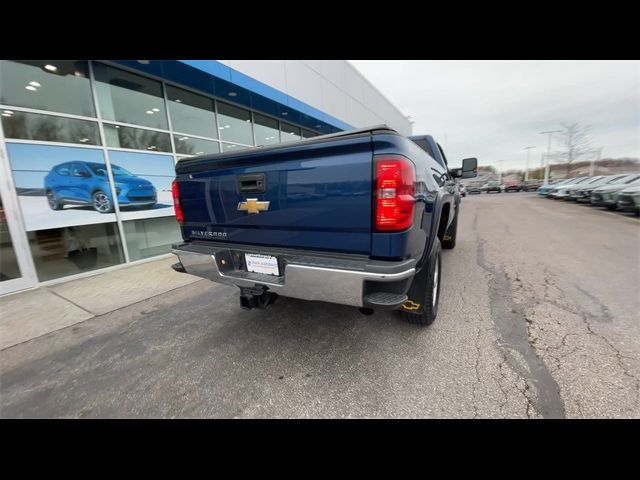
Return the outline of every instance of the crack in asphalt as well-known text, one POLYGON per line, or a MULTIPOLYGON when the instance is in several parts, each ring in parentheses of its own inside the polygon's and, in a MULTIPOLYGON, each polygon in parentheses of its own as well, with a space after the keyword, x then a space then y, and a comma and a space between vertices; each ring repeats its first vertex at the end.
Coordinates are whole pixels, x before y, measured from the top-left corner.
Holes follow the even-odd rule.
MULTIPOLYGON (((527 372, 520 368, 517 361, 509 351, 503 348, 502 352, 503 360, 502 365, 507 365, 514 374, 524 382, 524 388, 520 388, 516 382, 513 383, 513 388, 522 395, 527 404, 525 413, 528 418, 533 418, 531 415, 531 409, 538 414, 538 407, 533 404, 529 391, 530 391, 527 372)), ((509 381, 507 377, 503 375, 505 380, 509 381)), ((504 344, 499 346, 504 347, 504 344)))
POLYGON ((622 371, 623 375, 633 380, 636 386, 636 401, 640 400, 640 379, 636 379, 636 377, 629 372, 628 367, 626 367, 622 361, 622 358, 630 358, 623 355, 622 354, 619 349, 614 346, 606 337, 594 331, 591 325, 587 319, 587 315, 581 317, 583 320, 589 333, 603 340, 609 347, 614 352, 617 363, 622 371))
MULTIPOLYGON (((501 382, 497 379, 498 385, 503 395, 504 399, 500 406, 500 411, 504 416, 504 409, 508 401, 508 397, 507 393, 503 387, 501 382)), ((498 366, 498 370, 503 380, 507 383, 509 382, 506 376, 503 371, 503 366, 507 362, 503 353, 502 360, 498 366)))
POLYGON ((531 344, 527 319, 522 306, 516 304, 513 298, 513 290, 511 282, 504 271, 497 267, 491 267, 486 263, 484 249, 485 240, 481 238, 477 229, 477 222, 478 214, 475 215, 472 228, 476 234, 477 242, 476 263, 492 277, 488 281, 490 301, 490 308, 495 327, 501 340, 500 347, 519 352, 527 364, 529 372, 518 372, 515 362, 510 362, 506 354, 505 359, 514 372, 522 377, 525 382, 525 388, 521 389, 516 386, 527 400, 527 417, 531 417, 532 408, 544 418, 565 418, 565 409, 558 384, 542 359, 538 356, 535 347, 531 344), (537 394, 533 400, 528 393, 532 384, 535 388, 537 394))
POLYGON ((584 295, 593 301, 598 307, 601 311, 601 317, 593 317, 599 319, 603 321, 612 322, 612 318, 610 313, 608 307, 605 305, 598 299, 590 293, 582 288, 578 284, 574 283, 574 287, 584 295))
MULTIPOLYGON (((565 291, 550 280, 547 274, 545 276, 545 289, 543 301, 548 303, 563 311, 574 315, 582 320, 585 326, 588 335, 592 335, 602 340, 613 353, 617 363, 623 375, 633 380, 636 388, 636 401, 640 401, 640 380, 630 373, 628 368, 624 363, 622 359, 628 359, 635 360, 634 358, 625 355, 605 336, 594 331, 591 320, 609 322, 613 320, 608 307, 593 295, 574 282, 573 286, 584 295, 594 302, 600 310, 601 315, 594 315, 586 311, 578 305, 578 309, 570 308, 567 301, 567 295, 565 291), (565 302, 561 303, 549 297, 549 289, 552 285, 555 288, 565 302)), ((561 368, 561 360, 579 351, 579 347, 575 347, 570 351, 558 356, 551 353, 550 350, 559 350, 563 347, 569 347, 566 343, 567 337, 581 335, 580 333, 570 332, 565 334, 562 338, 559 346, 550 345, 546 347, 543 347, 537 343, 535 338, 533 342, 537 348, 542 350, 558 363, 557 371, 561 368)), ((561 327, 566 328, 556 319, 556 323, 561 327)), ((536 305, 540 305, 539 301, 536 305)))
POLYGON ((480 377, 479 370, 480 356, 481 356, 479 343, 480 339, 480 325, 477 328, 475 344, 477 356, 476 357, 475 367, 476 379, 472 387, 472 403, 474 410, 474 418, 478 418, 478 411, 476 403, 476 393, 477 385, 481 382, 480 377))

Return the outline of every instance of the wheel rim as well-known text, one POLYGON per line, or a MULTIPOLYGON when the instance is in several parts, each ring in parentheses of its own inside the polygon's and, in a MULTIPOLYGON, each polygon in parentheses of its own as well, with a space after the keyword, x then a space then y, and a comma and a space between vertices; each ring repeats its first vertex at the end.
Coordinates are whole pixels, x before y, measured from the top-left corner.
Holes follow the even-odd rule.
POLYGON ((47 198, 49 206, 52 208, 56 207, 57 205, 57 203, 55 197, 52 192, 48 192, 47 194, 47 198))
POLYGON ((101 212, 108 212, 110 208, 110 203, 108 197, 102 192, 97 192, 94 196, 94 203, 95 209, 101 212))
POLYGON ((432 300, 433 306, 434 308, 437 302, 438 285, 439 279, 439 264, 438 259, 436 259, 434 273, 433 287, 432 296, 432 300))

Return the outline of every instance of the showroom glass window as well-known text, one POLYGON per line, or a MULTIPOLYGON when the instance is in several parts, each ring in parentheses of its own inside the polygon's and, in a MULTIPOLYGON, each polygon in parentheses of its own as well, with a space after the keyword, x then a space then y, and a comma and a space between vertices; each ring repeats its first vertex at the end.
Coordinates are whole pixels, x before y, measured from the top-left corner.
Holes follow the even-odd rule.
POLYGON ((39 281, 44 281, 123 263, 124 257, 113 208, 99 209, 94 201, 96 196, 113 203, 111 184, 106 176, 89 174, 94 166, 107 171, 102 148, 75 147, 7 142, 7 149, 16 191, 39 281), (79 176, 72 175, 80 171, 85 173, 79 176))
POLYGON ((116 187, 119 191, 118 198, 122 220, 174 215, 173 202, 171 190, 171 184, 175 176, 173 155, 167 155, 109 150, 109 157, 116 187))
POLYGON ((281 127, 281 138, 283 143, 291 141, 300 140, 301 136, 300 127, 289 124, 282 122, 281 127))
POLYGON ((255 131, 256 145, 266 145, 280 143, 280 135, 278 121, 274 119, 255 113, 254 115, 255 127, 254 125, 255 131))
POLYGON ((109 150, 109 158, 114 176, 115 186, 119 193, 118 200, 125 233, 125 238, 131 261, 170 252, 171 244, 180 240, 179 228, 175 220, 171 184, 175 176, 173 156, 138 152, 130 152, 109 150))
POLYGON ((16 61, 0 60, 0 104, 23 107, 47 111, 64 113, 82 116, 95 117, 95 113, 89 77, 87 61, 16 61))
POLYGON ((118 125, 104 124, 104 128, 107 146, 117 148, 123 148, 141 150, 146 150, 154 152, 171 152, 171 146, 169 134, 162 132, 146 129, 137 128, 118 125))
POLYGON ((251 119, 251 113, 247 110, 242 109, 222 102, 217 102, 218 112, 218 121, 220 136, 221 140, 248 145, 253 145, 253 137, 251 119))
POLYGON ((160 255, 170 253, 172 244, 180 242, 182 239, 178 224, 174 217, 158 217, 136 220, 124 221, 123 224, 127 246, 130 258, 133 261, 160 255))
POLYGON ((5 137, 17 139, 45 141, 67 143, 74 143, 88 145, 100 145, 99 132, 97 122, 45 114, 39 114, 14 110, 2 109, 1 116, 5 137))
POLYGON ((319 135, 315 132, 309 130, 303 129, 302 130, 302 138, 311 138, 317 136, 319 135))
POLYGON ((1 250, 0 259, 0 282, 20 278, 22 275, 19 265, 18 260, 9 228, 2 198, 0 194, 0 246, 1 250))
POLYGON ((177 154, 184 155, 199 155, 209 153, 219 153, 220 150, 218 142, 188 136, 179 134, 174 134, 174 143, 177 154))
POLYGON ((223 152, 224 151, 238 151, 251 148, 246 146, 242 145, 227 143, 223 143, 221 144, 223 152))
POLYGON ((126 123, 140 125, 153 128, 168 129, 168 126, 161 83, 157 81, 95 62, 93 64, 96 89, 102 119, 126 123))
POLYGON ((172 127, 173 131, 200 136, 212 138, 218 138, 218 130, 216 124, 214 103, 213 99, 171 86, 167 86, 167 95, 172 127))

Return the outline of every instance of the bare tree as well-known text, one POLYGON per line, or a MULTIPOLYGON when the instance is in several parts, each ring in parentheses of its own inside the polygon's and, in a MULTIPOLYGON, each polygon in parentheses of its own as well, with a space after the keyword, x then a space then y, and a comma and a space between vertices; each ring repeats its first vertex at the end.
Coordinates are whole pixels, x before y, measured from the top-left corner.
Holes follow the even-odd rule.
POLYGON ((487 173, 485 172, 489 172, 493 174, 497 174, 495 167, 489 165, 487 166, 479 166, 477 170, 478 170, 479 174, 481 172, 487 173))
POLYGON ((567 164, 567 176, 570 176, 572 166, 572 162, 581 160, 593 153, 590 136, 591 130, 591 126, 581 126, 578 122, 569 124, 567 123, 562 123, 562 132, 558 134, 558 142, 561 146, 559 150, 555 152, 555 158, 561 162, 567 164))

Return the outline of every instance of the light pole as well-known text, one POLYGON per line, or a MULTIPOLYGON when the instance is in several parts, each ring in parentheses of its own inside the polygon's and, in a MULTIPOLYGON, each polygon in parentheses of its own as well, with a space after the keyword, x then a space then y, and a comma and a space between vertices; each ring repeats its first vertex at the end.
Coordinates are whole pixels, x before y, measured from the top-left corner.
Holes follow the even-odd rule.
POLYGON ((561 129, 554 131, 550 131, 540 132, 540 134, 548 134, 548 146, 547 153, 545 170, 544 185, 548 185, 549 169, 549 163, 550 153, 552 134, 555 133, 562 133, 561 129))
POLYGON ((537 147, 533 146, 529 146, 524 148, 527 152, 526 168, 525 173, 525 183, 528 179, 529 169, 529 158, 530 150, 537 147))
POLYGON ((600 162, 602 151, 602 147, 601 147, 597 149, 598 152, 597 157, 597 158, 594 162, 594 158, 592 157, 590 164, 590 176, 594 176, 595 172, 595 162, 596 164, 599 160, 600 162))

